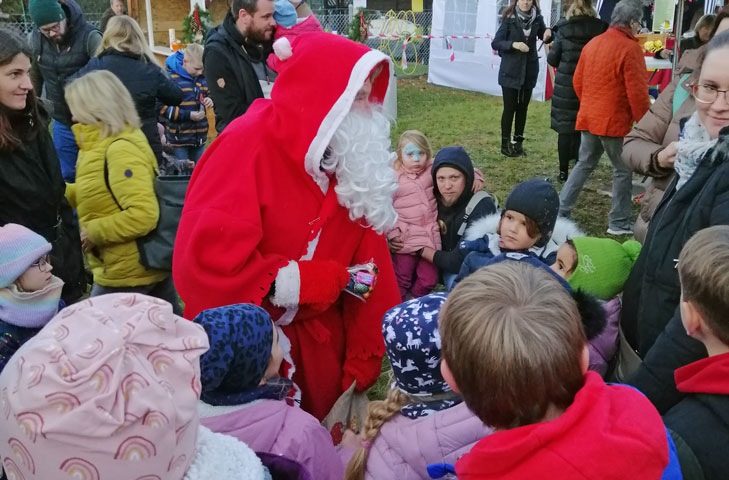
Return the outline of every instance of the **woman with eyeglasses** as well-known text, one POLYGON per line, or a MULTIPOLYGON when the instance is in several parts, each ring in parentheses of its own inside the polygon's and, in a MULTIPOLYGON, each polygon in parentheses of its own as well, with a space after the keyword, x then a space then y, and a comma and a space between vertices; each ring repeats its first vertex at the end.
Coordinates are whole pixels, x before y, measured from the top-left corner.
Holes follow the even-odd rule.
POLYGON ((10 358, 20 346, 35 335, 59 310, 63 281, 52 274, 53 268, 48 254, 52 246, 40 235, 21 225, 11 223, 0 227, 0 373, 10 358))
MULTIPOLYGON (((650 109, 625 139, 622 157, 634 172, 644 176, 645 192, 640 201, 640 212, 634 226, 635 239, 643 243, 652 215, 673 177, 673 162, 675 158, 675 142, 679 140, 680 120, 693 114, 696 110, 696 103, 691 92, 693 86, 699 79, 702 61, 706 50, 706 45, 686 52, 681 56, 675 78, 661 93, 650 109)), ((729 5, 717 17, 710 38, 719 33, 729 30, 729 5)))
POLYGON ((705 357, 707 353, 703 345, 686 334, 681 322, 680 307, 681 289, 677 271, 677 259, 684 244, 697 231, 714 225, 729 224, 729 31, 715 36, 708 44, 699 77, 691 87, 697 111, 682 122, 679 140, 672 146, 674 177, 655 211, 640 255, 625 286, 621 323, 626 339, 643 359, 643 363, 627 381, 645 393, 662 414, 681 399, 681 394, 676 388, 673 375, 675 369, 705 357))
POLYGON ((0 225, 11 223, 23 225, 44 237, 52 246, 50 256, 56 273, 65 283, 62 296, 66 303, 72 303, 82 296, 86 288, 86 281, 79 237, 78 223, 64 196, 65 186, 52 140, 48 130, 49 117, 36 98, 29 75, 32 55, 26 43, 21 38, 7 30, 0 28, 0 225))

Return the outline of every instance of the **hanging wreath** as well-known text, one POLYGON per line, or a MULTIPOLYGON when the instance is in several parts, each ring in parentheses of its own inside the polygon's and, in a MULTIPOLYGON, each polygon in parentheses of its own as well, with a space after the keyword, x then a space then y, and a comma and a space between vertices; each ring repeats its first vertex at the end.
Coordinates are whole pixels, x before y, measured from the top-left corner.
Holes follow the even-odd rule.
POLYGON ((202 44, 209 30, 214 28, 214 22, 211 14, 209 11, 200 9, 199 5, 195 5, 195 7, 190 15, 187 16, 183 21, 183 35, 182 42, 187 44, 192 43, 197 43, 202 44))

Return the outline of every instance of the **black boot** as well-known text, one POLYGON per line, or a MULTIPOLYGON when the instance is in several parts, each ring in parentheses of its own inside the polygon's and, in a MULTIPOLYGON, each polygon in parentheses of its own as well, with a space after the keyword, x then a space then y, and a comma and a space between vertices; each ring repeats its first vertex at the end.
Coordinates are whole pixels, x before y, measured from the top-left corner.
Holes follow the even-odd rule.
POLYGON ((523 151, 523 146, 524 136, 519 135, 515 135, 514 138, 514 142, 515 142, 512 148, 515 154, 515 156, 525 156, 526 154, 524 150, 523 151))
POLYGON ((567 180, 568 176, 569 164, 569 160, 565 161, 562 159, 560 159, 559 164, 559 174, 558 178, 561 183, 563 183, 567 180))
POLYGON ((515 157, 519 156, 512 150, 511 140, 509 136, 503 137, 502 135, 501 154, 507 157, 515 157))

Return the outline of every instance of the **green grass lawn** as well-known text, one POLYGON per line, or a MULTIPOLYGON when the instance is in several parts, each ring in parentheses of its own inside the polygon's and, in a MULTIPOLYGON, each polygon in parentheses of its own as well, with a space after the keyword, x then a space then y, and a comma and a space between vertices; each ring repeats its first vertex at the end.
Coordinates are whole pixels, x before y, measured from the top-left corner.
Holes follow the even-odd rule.
MULTIPOLYGON (((398 119, 392 130, 393 146, 403 131, 413 129, 421 130, 430 140, 435 151, 442 147, 450 145, 463 145, 476 165, 485 175, 485 188, 498 196, 501 205, 513 186, 521 181, 536 177, 547 177, 552 179, 558 192, 562 187, 558 180, 557 134, 550 127, 550 102, 532 102, 529 109, 524 146, 528 156, 521 158, 507 158, 500 155, 500 121, 502 110, 502 101, 500 97, 436 86, 427 83, 425 76, 414 78, 402 78, 398 80, 398 119)), ((610 207, 610 198, 597 193, 597 189, 611 184, 611 169, 605 156, 586 184, 573 211, 573 218, 587 235, 605 237, 610 207)), ((389 363, 385 357, 383 364, 383 374, 375 385, 368 391, 370 399, 383 399, 391 383, 389 363)), ((633 219, 638 213, 635 205, 633 219)), ((615 239, 626 240, 628 236, 615 239)))

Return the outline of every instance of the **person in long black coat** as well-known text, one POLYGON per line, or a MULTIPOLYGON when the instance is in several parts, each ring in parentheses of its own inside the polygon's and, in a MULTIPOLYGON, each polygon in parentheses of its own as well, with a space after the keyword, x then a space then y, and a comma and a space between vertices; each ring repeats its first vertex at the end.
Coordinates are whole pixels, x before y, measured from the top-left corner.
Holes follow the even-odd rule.
POLYGON ((115 74, 127 88, 132 96, 142 124, 142 129, 159 163, 163 161, 162 153, 163 149, 157 125, 159 113, 158 103, 171 106, 179 105, 183 98, 183 92, 175 82, 170 79, 147 45, 140 27, 134 19, 125 15, 118 15, 110 19, 102 39, 101 52, 79 71, 75 78, 96 70, 108 70, 115 74))
POLYGON ((537 37, 547 43, 551 41, 552 34, 551 29, 547 28, 539 9, 537 0, 514 0, 504 11, 501 24, 492 42, 492 47, 501 57, 498 80, 501 87, 504 105, 501 121, 502 144, 501 153, 508 157, 524 156, 523 143, 527 112, 533 89, 536 85, 539 71, 537 37), (514 144, 511 143, 512 123, 514 124, 514 144))
POLYGON ((56 153, 48 128, 49 117, 36 100, 29 74, 32 54, 23 40, 7 30, 0 29, 0 225, 11 223, 20 224, 43 236, 52 246, 50 257, 54 274, 64 281, 62 299, 68 304, 78 300, 86 290, 86 280, 81 250, 78 222, 65 198, 65 185, 56 153))
POLYGON ((575 128, 576 119, 580 103, 573 86, 573 77, 583 48, 592 38, 605 32, 608 25, 598 18, 590 0, 575 0, 567 12, 566 17, 558 22, 554 29, 555 37, 552 48, 547 57, 548 64, 557 68, 551 106, 551 128, 558 133, 559 173, 559 181, 567 181, 570 160, 577 162, 581 135, 575 128))

